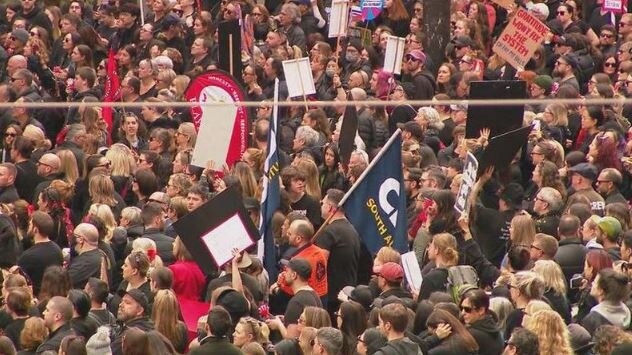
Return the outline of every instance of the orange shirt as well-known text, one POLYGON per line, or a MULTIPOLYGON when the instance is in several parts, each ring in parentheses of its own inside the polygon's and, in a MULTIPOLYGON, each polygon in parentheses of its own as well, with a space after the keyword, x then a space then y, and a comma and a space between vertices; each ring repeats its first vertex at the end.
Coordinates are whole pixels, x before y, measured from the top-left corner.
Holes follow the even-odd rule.
MULTIPOLYGON (((309 262, 312 269, 308 284, 321 297, 326 296, 328 291, 327 272, 327 258, 322 248, 310 243, 297 250, 294 256, 290 259, 301 258, 305 259, 309 262)), ((278 278, 277 284, 278 284, 282 291, 290 295, 293 295, 292 289, 286 284, 282 272, 278 278)))

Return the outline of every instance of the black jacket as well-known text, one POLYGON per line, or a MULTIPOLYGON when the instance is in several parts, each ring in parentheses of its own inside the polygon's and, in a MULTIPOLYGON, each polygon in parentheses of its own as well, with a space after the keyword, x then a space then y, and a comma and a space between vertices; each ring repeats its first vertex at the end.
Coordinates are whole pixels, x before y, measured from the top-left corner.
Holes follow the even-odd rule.
POLYGON ((560 266, 568 283, 574 274, 580 274, 583 272, 585 257, 587 253, 587 249, 579 238, 566 238, 560 240, 558 249, 554 259, 560 266))
POLYGON ((387 342, 387 344, 376 352, 373 354, 378 355, 421 355, 422 352, 418 344, 405 337, 403 338, 394 340, 387 342))
POLYGON ((146 331, 154 330, 154 324, 149 318, 145 317, 141 317, 132 320, 126 323, 116 332, 111 343, 112 355, 123 355, 122 345, 124 330, 133 327, 137 328, 141 330, 146 331))
POLYGON ((18 255, 21 253, 20 243, 18 241, 17 232, 14 224, 10 217, 0 213, 0 267, 4 268, 8 268, 16 264, 18 255))
POLYGON ((430 72, 426 71, 421 71, 412 77, 412 82, 415 86, 415 94, 409 99, 420 100, 429 100, 433 97, 435 92, 436 86, 434 78, 430 72))
POLYGON ((470 332, 475 339, 479 346, 479 355, 498 355, 502 354, 504 347, 504 343, 495 317, 490 312, 481 319, 472 323, 468 328, 470 332))
POLYGON ((66 323, 66 324, 62 326, 53 332, 49 335, 48 339, 38 346, 37 350, 37 354, 41 354, 42 352, 51 350, 57 352, 59 348, 64 337, 75 334, 70 325, 70 323, 66 323))
POLYGON ((235 355, 240 355, 242 354, 241 350, 230 343, 229 338, 218 338, 210 336, 203 339, 201 343, 200 347, 196 348, 192 350, 187 354, 192 355, 203 355, 212 354, 235 355))

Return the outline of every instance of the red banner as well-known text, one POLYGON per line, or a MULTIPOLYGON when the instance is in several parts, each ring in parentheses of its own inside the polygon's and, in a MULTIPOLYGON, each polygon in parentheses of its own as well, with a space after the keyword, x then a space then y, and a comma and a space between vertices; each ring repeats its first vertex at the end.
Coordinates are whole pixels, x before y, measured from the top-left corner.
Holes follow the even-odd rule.
MULTIPOLYGON (((193 106, 190 111, 193 122, 198 132, 197 142, 212 140, 216 143, 228 144, 225 161, 228 166, 232 166, 235 162, 240 160, 243 153, 248 148, 248 127, 249 123, 248 116, 248 110, 244 107, 237 107, 234 117, 217 117, 209 110, 205 110, 204 106, 193 106), (203 120, 231 120, 235 122, 232 125, 232 133, 230 137, 220 136, 216 134, 213 136, 200 136, 200 125, 203 120)), ((232 103, 245 101, 245 97, 242 87, 227 73, 220 70, 213 70, 201 74, 191 81, 185 93, 185 97, 188 102, 196 102, 200 103, 209 102, 217 102, 232 103)), ((216 161, 220 168, 222 162, 216 161)))
MULTIPOLYGON (((119 99, 120 93, 120 81, 118 76, 116 60, 114 50, 110 49, 108 53, 107 68, 107 74, 105 84, 103 102, 113 102, 119 99)), ((102 107, 102 116, 107 126, 108 137, 111 137, 113 124, 112 109, 111 107, 102 107)))

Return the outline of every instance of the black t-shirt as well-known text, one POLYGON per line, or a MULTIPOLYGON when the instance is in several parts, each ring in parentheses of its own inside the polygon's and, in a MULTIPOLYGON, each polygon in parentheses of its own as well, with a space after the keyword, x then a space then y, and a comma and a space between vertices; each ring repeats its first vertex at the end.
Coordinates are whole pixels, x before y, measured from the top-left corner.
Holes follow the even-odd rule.
POLYGON ((334 221, 325 227, 315 242, 316 245, 331 252, 328 259, 328 301, 336 300, 338 292, 345 286, 357 286, 357 281, 358 267, 360 255, 360 239, 358 234, 354 227, 348 220, 343 218, 334 221))
POLYGON ((19 340, 21 331, 23 330, 25 322, 27 318, 19 318, 13 320, 8 324, 4 330, 5 334, 14 344, 17 350, 21 350, 20 342, 19 340))
POLYGON ((300 290, 289 300, 284 317, 284 322, 286 326, 292 324, 298 324, 298 320, 303 311, 305 307, 312 306, 322 308, 322 303, 319 296, 312 290, 300 290))
POLYGON ((316 231, 321 224, 321 217, 320 204, 318 200, 306 193, 299 200, 291 204, 292 210, 299 212, 306 216, 313 225, 316 231))
POLYGON ((48 242, 37 243, 22 253, 16 264, 27 273, 33 282, 35 294, 39 294, 42 278, 45 270, 48 266, 55 265, 61 266, 63 263, 63 257, 61 248, 58 245, 51 241, 46 241, 48 242))
POLYGON ((72 258, 68 267, 68 271, 73 288, 79 289, 83 289, 85 285, 90 277, 100 277, 101 261, 101 252, 98 248, 84 253, 72 258))

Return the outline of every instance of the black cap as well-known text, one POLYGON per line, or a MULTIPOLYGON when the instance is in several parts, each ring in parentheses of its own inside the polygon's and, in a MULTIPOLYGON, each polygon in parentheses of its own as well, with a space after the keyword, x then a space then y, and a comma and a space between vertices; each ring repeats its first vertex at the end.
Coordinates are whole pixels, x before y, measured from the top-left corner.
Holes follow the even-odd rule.
POLYGON ((231 316, 231 319, 235 322, 244 316, 248 315, 249 309, 249 305, 247 299, 240 293, 234 289, 230 288, 220 293, 217 298, 215 304, 224 307, 228 311, 231 316))
POLYGON ((517 208, 521 208, 524 195, 524 189, 520 184, 516 183, 509 183, 501 192, 499 198, 507 203, 510 207, 517 208))
POLYGON ((344 287, 342 291, 346 294, 349 300, 356 302, 362 305, 366 310, 370 310, 373 302, 373 295, 369 286, 365 285, 359 285, 355 287, 349 286, 344 287))
POLYGON ((144 292, 139 289, 132 289, 123 293, 123 296, 127 295, 130 297, 135 301, 143 308, 145 313, 148 313, 149 309, 149 303, 147 297, 144 292))
POLYGON ((580 163, 570 168, 569 171, 580 175, 583 177, 592 181, 596 180, 598 175, 598 169, 593 164, 587 163, 580 163))
POLYGON ((301 279, 306 280, 310 278, 311 272, 311 266, 307 260, 302 258, 293 258, 287 263, 287 267, 298 274, 301 279))
POLYGON ((462 35, 454 38, 451 42, 452 43, 456 46, 461 47, 474 47, 475 45, 474 41, 468 36, 462 35))
POLYGON ((175 15, 173 14, 169 14, 163 18, 163 27, 165 30, 174 25, 182 25, 183 23, 181 19, 175 15))

